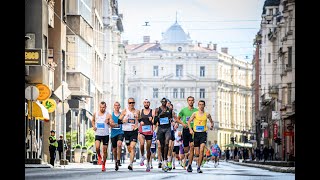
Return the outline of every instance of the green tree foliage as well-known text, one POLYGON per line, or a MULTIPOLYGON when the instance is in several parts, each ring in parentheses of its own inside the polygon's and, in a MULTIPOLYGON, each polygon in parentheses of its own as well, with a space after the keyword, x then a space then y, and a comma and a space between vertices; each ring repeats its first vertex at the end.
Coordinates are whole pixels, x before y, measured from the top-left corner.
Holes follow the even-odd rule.
MULTIPOLYGON (((71 143, 72 141, 71 147, 74 147, 76 145, 77 141, 77 132, 75 131, 72 132, 72 136, 71 143)), ((70 142, 70 131, 66 133, 66 137, 68 142, 70 142)))
POLYGON ((93 129, 91 128, 89 128, 86 132, 86 139, 85 146, 89 148, 94 145, 95 141, 95 133, 93 129))

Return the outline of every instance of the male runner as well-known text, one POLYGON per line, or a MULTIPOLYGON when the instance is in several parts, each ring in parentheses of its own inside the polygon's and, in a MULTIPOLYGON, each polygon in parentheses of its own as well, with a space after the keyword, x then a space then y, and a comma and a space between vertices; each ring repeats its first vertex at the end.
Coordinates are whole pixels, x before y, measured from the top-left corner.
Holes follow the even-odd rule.
MULTIPOLYGON (((190 96, 187 99, 188 107, 183 108, 179 113, 177 120, 178 123, 183 125, 183 130, 182 134, 184 150, 184 160, 182 163, 183 167, 187 166, 188 167, 187 170, 188 172, 192 172, 192 168, 190 162, 194 161, 193 160, 194 148, 193 138, 191 134, 190 133, 187 123, 189 119, 194 112, 198 111, 198 109, 193 107, 194 103, 194 97, 190 96), (188 153, 190 149, 190 153, 188 155, 188 153), (181 120, 182 117, 182 122, 181 120)), ((191 124, 191 129, 193 126, 193 121, 191 124)))
POLYGON ((101 165, 102 163, 102 171, 106 171, 105 165, 107 157, 107 153, 109 140, 109 123, 111 119, 111 115, 106 110, 106 104, 103 100, 101 103, 100 101, 99 111, 95 112, 93 115, 91 123, 92 123, 93 129, 95 132, 95 142, 96 150, 98 157, 98 164, 101 165), (101 161, 100 146, 102 140, 103 146, 103 164, 101 161))
POLYGON ((121 114, 119 118, 120 121, 118 122, 119 124, 123 123, 122 125, 122 129, 124 132, 124 136, 126 145, 130 154, 130 162, 128 166, 128 170, 133 170, 133 163, 135 155, 135 148, 137 140, 138 134, 138 120, 140 117, 140 111, 136 109, 135 110, 134 104, 135 106, 135 101, 132 97, 128 99, 128 108, 124 109, 121 114))
MULTIPOLYGON (((188 125, 190 132, 190 134, 194 134, 194 142, 195 154, 198 158, 197 167, 197 172, 202 174, 202 170, 200 168, 203 159, 204 153, 204 149, 207 139, 207 119, 209 119, 211 124, 210 129, 211 131, 213 128, 213 122, 210 114, 204 111, 205 104, 205 100, 201 100, 198 102, 198 106, 199 110, 196 112, 194 112, 188 121, 188 125), (192 129, 191 125, 191 122, 194 121, 194 125, 192 129), (200 148, 200 154, 199 151, 199 146, 200 148)), ((190 166, 191 165, 193 161, 189 161, 190 166)))

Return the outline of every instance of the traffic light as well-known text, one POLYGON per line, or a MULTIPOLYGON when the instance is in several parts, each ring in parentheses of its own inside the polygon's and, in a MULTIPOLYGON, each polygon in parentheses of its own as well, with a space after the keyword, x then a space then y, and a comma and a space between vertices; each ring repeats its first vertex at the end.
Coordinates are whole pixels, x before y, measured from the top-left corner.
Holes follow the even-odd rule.
POLYGON ((276 143, 279 145, 283 144, 282 143, 282 139, 280 138, 276 138, 275 140, 275 144, 276 143))
POLYGON ((230 141, 233 143, 234 143, 234 137, 231 137, 230 141))
POLYGON ((244 142, 247 143, 248 143, 248 137, 246 136, 244 136, 244 142))

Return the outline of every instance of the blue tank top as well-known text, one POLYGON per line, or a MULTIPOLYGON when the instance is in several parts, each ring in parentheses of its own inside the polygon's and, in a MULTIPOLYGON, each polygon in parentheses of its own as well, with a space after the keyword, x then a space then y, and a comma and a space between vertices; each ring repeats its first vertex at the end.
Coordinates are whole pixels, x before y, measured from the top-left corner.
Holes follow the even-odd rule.
POLYGON ((123 129, 122 131, 122 126, 123 125, 119 124, 118 123, 118 119, 120 115, 119 113, 119 116, 117 116, 113 113, 115 112, 112 112, 112 118, 115 124, 118 124, 118 126, 119 127, 115 127, 111 129, 111 138, 112 138, 120 134, 124 134, 123 129))

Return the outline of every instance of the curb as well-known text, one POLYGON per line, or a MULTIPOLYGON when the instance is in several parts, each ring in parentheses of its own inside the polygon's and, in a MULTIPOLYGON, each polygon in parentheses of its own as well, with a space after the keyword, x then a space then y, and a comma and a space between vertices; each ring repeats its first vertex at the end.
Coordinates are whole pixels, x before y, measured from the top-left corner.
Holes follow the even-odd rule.
POLYGON ((266 169, 272 171, 286 173, 294 173, 295 175, 295 167, 281 167, 277 166, 263 165, 255 164, 245 163, 233 162, 229 161, 229 163, 240 165, 252 167, 258 167, 256 168, 266 169))
POLYGON ((52 168, 54 167, 50 164, 25 164, 25 168, 52 168))

